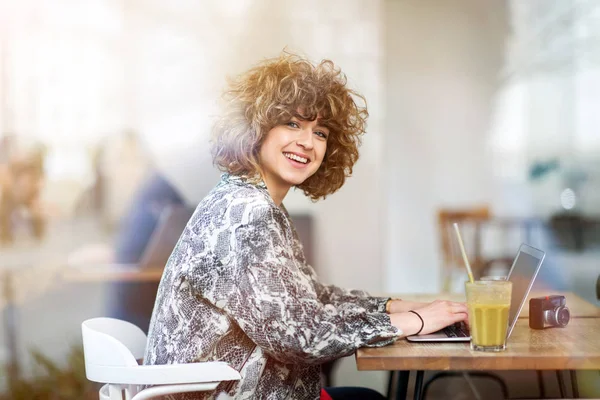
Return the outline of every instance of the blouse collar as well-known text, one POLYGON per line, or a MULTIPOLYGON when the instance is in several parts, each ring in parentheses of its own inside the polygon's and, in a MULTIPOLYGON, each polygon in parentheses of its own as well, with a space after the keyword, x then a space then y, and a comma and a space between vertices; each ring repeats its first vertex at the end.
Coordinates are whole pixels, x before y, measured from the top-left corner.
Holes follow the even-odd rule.
POLYGON ((267 190, 267 186, 261 177, 258 178, 258 180, 251 179, 245 176, 235 175, 228 173, 223 173, 221 177, 221 183, 232 183, 240 185, 248 185, 256 187, 260 189, 267 190))
POLYGON ((289 218, 288 212, 283 203, 279 206, 275 205, 268 191, 266 184, 262 178, 258 178, 258 180, 253 180, 245 176, 234 175, 229 173, 222 173, 221 180, 220 184, 231 183, 243 186, 251 186, 259 189, 263 191, 267 196, 270 201, 277 207, 281 209, 284 213, 289 218))

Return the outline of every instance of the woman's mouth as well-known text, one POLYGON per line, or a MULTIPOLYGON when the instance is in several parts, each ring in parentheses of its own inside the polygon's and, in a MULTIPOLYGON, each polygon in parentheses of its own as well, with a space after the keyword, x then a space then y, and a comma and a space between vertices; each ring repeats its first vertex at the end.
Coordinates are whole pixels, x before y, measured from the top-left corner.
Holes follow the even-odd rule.
POLYGON ((290 160, 291 160, 297 163, 304 165, 308 164, 309 160, 309 159, 298 155, 293 153, 288 153, 284 152, 283 155, 290 160))

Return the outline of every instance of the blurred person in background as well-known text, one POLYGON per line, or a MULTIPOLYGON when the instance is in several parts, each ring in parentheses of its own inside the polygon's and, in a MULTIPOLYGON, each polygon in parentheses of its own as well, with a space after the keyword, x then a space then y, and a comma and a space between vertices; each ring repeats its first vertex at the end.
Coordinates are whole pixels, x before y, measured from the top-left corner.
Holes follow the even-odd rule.
POLYGON ((373 297, 360 290, 351 291, 320 283, 312 267, 307 264, 297 233, 282 201, 293 186, 315 201, 334 193, 344 184, 358 158, 358 148, 368 114, 366 108, 359 104, 365 98, 346 87, 346 77, 327 59, 316 65, 304 59, 284 53, 278 58, 263 62, 231 82, 224 117, 216 124, 213 148, 214 162, 225 172, 216 187, 200 202, 167 263, 159 288, 150 327, 144 363, 149 365, 223 360, 240 372, 243 378, 238 382, 222 382, 215 391, 171 397, 176 399, 219 398, 273 398, 314 399, 320 397, 338 399, 383 399, 379 393, 365 388, 320 388, 320 364, 354 353, 359 347, 388 345, 403 336, 429 333, 467 318, 466 304, 435 301, 429 304, 373 297))
MULTIPOLYGON (((153 233, 157 229, 160 217, 166 209, 176 207, 190 207, 190 215, 195 207, 210 190, 219 176, 218 172, 213 166, 208 147, 204 153, 200 146, 178 146, 174 149, 164 149, 152 152, 150 172, 142 179, 117 227, 113 262, 117 264, 138 264, 147 248, 153 233)), ((113 282, 109 289, 109 316, 127 321, 135 324, 147 332, 158 287, 158 282, 113 282)), ((128 140, 133 140, 130 134, 128 140)))
POLYGON ((118 226, 118 232, 115 251, 115 258, 118 263, 134 263, 138 262, 143 253, 161 214, 165 208, 175 206, 183 206, 193 208, 207 195, 219 175, 217 170, 213 167, 209 150, 194 146, 186 147, 179 146, 174 149, 152 152, 150 172, 142 181, 118 226))
POLYGON ((20 238, 42 240, 45 231, 46 220, 40 198, 43 181, 44 159, 44 152, 39 146, 23 147, 15 147, 11 150, 6 148, 2 157, 5 161, 0 168, 0 245, 10 244, 20 238))

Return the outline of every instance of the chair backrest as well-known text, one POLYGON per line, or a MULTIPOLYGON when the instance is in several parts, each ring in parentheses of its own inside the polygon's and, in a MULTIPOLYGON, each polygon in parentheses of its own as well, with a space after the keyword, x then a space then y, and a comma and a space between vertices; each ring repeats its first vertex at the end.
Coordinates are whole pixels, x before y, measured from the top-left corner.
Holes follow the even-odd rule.
POLYGON ((460 251, 454 251, 453 244, 457 242, 453 232, 452 223, 457 222, 461 227, 461 233, 465 242, 466 251, 469 255, 471 266, 476 276, 482 266, 483 261, 479 252, 481 249, 481 230, 480 223, 490 219, 492 214, 487 206, 462 209, 439 209, 437 214, 439 235, 443 259, 443 267, 447 269, 451 269, 457 266, 463 267, 463 263, 460 251), (468 237, 472 237, 472 241, 466 240, 468 237), (472 230, 472 235, 466 235, 472 230))
POLYGON ((82 322, 82 332, 86 370, 88 366, 118 366, 122 367, 137 366, 137 359, 143 358, 145 350, 147 338, 144 332, 135 325, 125 321, 111 318, 94 318, 82 322))

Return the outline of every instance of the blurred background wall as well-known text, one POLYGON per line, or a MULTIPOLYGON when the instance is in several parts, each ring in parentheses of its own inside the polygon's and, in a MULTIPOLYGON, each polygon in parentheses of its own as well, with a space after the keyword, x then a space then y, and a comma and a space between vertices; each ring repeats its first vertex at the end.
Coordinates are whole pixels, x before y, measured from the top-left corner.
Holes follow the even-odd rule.
MULTIPOLYGON (((505 226, 502 218, 539 220, 532 243, 549 251, 547 280, 595 301, 591 281, 597 279, 600 235, 594 224, 600 216, 600 136, 597 130, 600 81, 598 72, 600 4, 592 0, 555 1, 397 0, 236 0, 205 2, 186 0, 62 0, 53 2, 0 0, 0 167, 0 179, 13 164, 42 165, 22 183, 36 201, 25 209, 24 220, 39 215, 45 228, 40 240, 27 228, 16 230, 15 237, 0 248, 0 269, 15 272, 18 356, 27 371, 32 345, 43 349, 52 358, 61 361, 70 345, 79 339, 79 324, 83 318, 105 314, 108 292, 103 284, 76 284, 59 278, 74 260, 89 267, 111 261, 116 232, 142 183, 157 170, 172 179, 192 207, 216 182, 219 175, 209 160, 208 135, 226 79, 265 58, 277 56, 284 48, 316 60, 331 58, 347 75, 351 86, 366 96, 371 116, 355 174, 339 192, 315 205, 293 191, 285 201, 290 212, 312 216, 315 268, 324 281, 380 293, 437 292, 443 288, 444 259, 437 216, 440 210, 486 206, 503 223, 491 221, 482 236, 483 248, 490 256, 513 254, 522 238, 519 223, 505 226), (559 227, 564 218, 593 227, 583 232, 559 227)), ((383 374, 355 373, 352 358, 337 371, 338 383, 383 387, 383 374)))
POLYGON ((439 266, 442 261, 439 251, 436 212, 441 207, 464 207, 493 203, 495 183, 490 158, 489 142, 494 95, 501 86, 501 73, 510 32, 508 3, 501 1, 483 2, 467 0, 455 0, 446 2, 424 1, 388 1, 386 17, 386 116, 385 174, 388 185, 385 195, 389 223, 385 224, 386 284, 388 290, 402 292, 420 291, 435 292, 440 288, 439 266))

